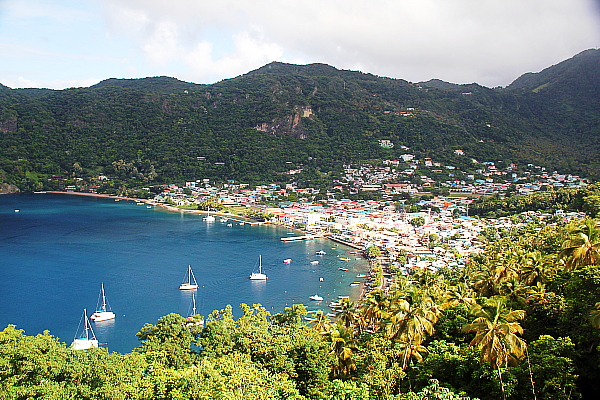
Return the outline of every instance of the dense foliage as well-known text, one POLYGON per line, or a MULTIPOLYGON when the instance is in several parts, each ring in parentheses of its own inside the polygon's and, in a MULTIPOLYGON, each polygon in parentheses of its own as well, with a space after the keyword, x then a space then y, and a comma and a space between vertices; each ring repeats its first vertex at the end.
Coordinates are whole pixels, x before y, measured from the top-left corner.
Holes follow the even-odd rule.
POLYGON ((516 194, 511 196, 482 197, 475 200, 470 206, 470 214, 488 217, 501 217, 524 213, 530 211, 539 211, 552 213, 561 212, 583 212, 594 217, 599 215, 600 211, 600 184, 585 186, 586 187, 540 191, 525 195, 516 194))
POLYGON ((199 85, 162 77, 132 80, 110 79, 88 88, 76 88, 58 91, 0 88, 0 182, 15 185, 23 190, 55 189, 80 182, 98 186, 101 191, 114 191, 116 187, 143 187, 157 183, 180 183, 197 179, 238 180, 250 183, 262 181, 285 181, 291 177, 285 173, 291 169, 303 169, 294 179, 313 183, 330 180, 338 173, 343 162, 376 159, 395 159, 408 152, 462 168, 471 166, 471 156, 484 161, 542 165, 549 169, 595 178, 599 177, 597 128, 600 118, 598 103, 598 65, 600 50, 590 50, 538 74, 528 75, 507 88, 488 89, 475 84, 432 87, 350 71, 343 71, 321 64, 302 66, 273 63, 244 75, 210 85, 199 85), (110 176, 111 182, 93 180, 100 175, 110 176), (382 140, 394 143, 393 147, 380 145, 382 140), (456 149, 463 149, 465 156, 454 155, 456 149))
POLYGON ((451 399, 565 399, 594 398, 600 390, 600 228, 597 220, 584 219, 561 226, 540 226, 532 223, 482 236, 488 243, 485 251, 471 258, 468 268, 437 271, 415 270, 407 277, 396 276, 394 286, 386 293, 376 289, 360 301, 341 300, 335 321, 319 311, 308 318, 304 306, 296 305, 272 316, 261 305, 242 305, 240 317, 235 318, 231 306, 208 315, 203 326, 173 313, 163 317, 155 324, 146 324, 137 334, 142 344, 130 354, 108 353, 105 349, 72 350, 46 332, 31 338, 11 325, 0 332, 0 396, 4 399, 220 399, 451 399))

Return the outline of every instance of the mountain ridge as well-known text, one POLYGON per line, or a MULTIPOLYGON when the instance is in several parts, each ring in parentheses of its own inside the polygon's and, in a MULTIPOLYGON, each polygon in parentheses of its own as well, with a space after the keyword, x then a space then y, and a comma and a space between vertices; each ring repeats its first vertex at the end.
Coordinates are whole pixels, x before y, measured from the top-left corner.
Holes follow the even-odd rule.
MULTIPOLYGON (((325 73, 331 75, 340 74, 361 75, 407 82, 412 83, 401 78, 394 78, 375 75, 356 70, 339 69, 334 66, 323 63, 295 64, 273 61, 239 76, 223 79, 225 81, 241 77, 262 74, 279 74, 284 73, 289 74, 296 73, 315 76, 321 76, 325 73)), ((112 87, 154 89, 171 85, 182 87, 205 87, 220 83, 202 84, 184 81, 175 77, 163 76, 158 76, 135 78, 107 78, 94 85, 79 88, 99 88, 112 87)), ((505 89, 514 89, 529 88, 533 83, 545 78, 557 68, 569 63, 580 60, 584 57, 600 58, 600 51, 596 49, 587 49, 570 58, 548 67, 538 72, 528 72, 521 75, 508 85, 505 89)), ((468 84, 458 84, 441 80, 437 78, 432 78, 427 81, 415 82, 424 86, 446 89, 457 89, 468 84)), ((33 89, 44 90, 56 90, 43 88, 15 88, 15 90, 33 89)), ((13 89, 1 83, 0 83, 0 89, 13 89)))
POLYGON ((135 79, 108 79, 90 87, 53 90, 0 89, 0 180, 28 189, 49 184, 44 180, 48 175, 100 174, 116 176, 134 183, 185 181, 200 179, 265 181, 291 179, 286 172, 295 166, 304 171, 299 178, 308 181, 333 178, 345 163, 379 159, 398 159, 408 151, 419 157, 428 157, 459 167, 472 168, 470 159, 521 164, 532 163, 554 170, 600 179, 600 135, 595 127, 600 126, 600 83, 597 78, 600 62, 598 50, 591 50, 542 71, 539 75, 529 75, 510 88, 489 88, 476 84, 456 85, 439 81, 415 83, 335 68, 324 64, 295 65, 275 62, 236 77, 208 85, 195 84, 164 76, 135 79), (453 156, 455 150, 461 150, 465 157, 453 156))

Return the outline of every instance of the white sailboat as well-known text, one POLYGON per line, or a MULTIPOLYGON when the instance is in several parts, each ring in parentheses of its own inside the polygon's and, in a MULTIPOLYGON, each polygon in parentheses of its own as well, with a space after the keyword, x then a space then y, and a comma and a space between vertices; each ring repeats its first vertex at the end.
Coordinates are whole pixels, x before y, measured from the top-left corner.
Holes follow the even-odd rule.
POLYGON ((214 222, 216 220, 214 216, 210 215, 210 212, 208 212, 207 216, 203 218, 204 221, 209 222, 214 222))
POLYGON ((105 292, 103 282, 101 285, 101 305, 100 309, 98 309, 91 315, 90 319, 95 322, 99 322, 114 319, 116 315, 111 311, 109 306, 106 300, 105 292))
POLYGON ((84 326, 82 334, 80 337, 76 337, 70 346, 73 350, 86 350, 92 348, 97 348, 99 345, 87 316, 87 311, 88 310, 84 309, 83 316, 84 326))
POLYGON ((196 280, 190 265, 188 265, 188 269, 185 280, 184 281, 179 287, 180 290, 188 290, 197 289, 198 287, 196 280))
POLYGON ((252 280, 265 280, 267 279, 267 275, 263 273, 262 268, 262 255, 259 255, 259 263, 258 272, 252 272, 249 278, 252 280))

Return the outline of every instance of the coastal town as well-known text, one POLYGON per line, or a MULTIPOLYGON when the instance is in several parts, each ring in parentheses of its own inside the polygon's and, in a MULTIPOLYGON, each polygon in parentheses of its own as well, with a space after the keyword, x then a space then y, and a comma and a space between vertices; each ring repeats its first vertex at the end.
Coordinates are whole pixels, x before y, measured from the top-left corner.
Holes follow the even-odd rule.
POLYGON ((270 223, 300 230, 299 238, 306 239, 324 237, 349 246, 361 252, 371 261, 371 274, 380 271, 377 286, 388 287, 395 274, 406 274, 415 269, 428 269, 433 271, 448 267, 463 267, 471 254, 483 251, 484 245, 480 239, 483 232, 496 231, 526 224, 534 219, 551 224, 557 221, 584 217, 579 213, 566 213, 561 210, 551 213, 528 212, 517 217, 491 218, 480 218, 469 215, 469 205, 481 195, 503 196, 511 192, 525 194, 550 188, 579 187, 589 185, 589 181, 576 176, 559 174, 531 164, 520 170, 513 163, 501 168, 496 163, 481 163, 473 173, 465 173, 453 167, 426 159, 422 161, 407 156, 404 161, 384 160, 376 165, 345 165, 342 177, 326 190, 309 187, 300 187, 297 183, 257 185, 253 187, 232 181, 220 185, 207 179, 186 182, 184 186, 162 185, 160 194, 145 200, 143 204, 152 204, 179 210, 229 213, 233 210, 259 210, 261 223, 270 223), (440 180, 440 173, 448 170, 444 176, 451 179, 440 180), (361 193, 370 199, 355 198, 361 193), (465 179, 452 179, 457 176, 465 179))

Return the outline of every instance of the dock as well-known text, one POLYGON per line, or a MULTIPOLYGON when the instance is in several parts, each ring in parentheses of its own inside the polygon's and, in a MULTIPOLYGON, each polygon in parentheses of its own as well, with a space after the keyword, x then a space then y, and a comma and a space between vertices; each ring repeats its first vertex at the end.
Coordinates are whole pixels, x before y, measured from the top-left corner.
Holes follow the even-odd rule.
POLYGON ((282 236, 281 241, 290 241, 307 240, 314 239, 318 236, 314 235, 306 235, 302 236, 297 236, 283 237, 282 236))

